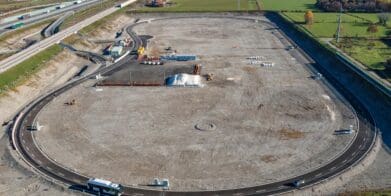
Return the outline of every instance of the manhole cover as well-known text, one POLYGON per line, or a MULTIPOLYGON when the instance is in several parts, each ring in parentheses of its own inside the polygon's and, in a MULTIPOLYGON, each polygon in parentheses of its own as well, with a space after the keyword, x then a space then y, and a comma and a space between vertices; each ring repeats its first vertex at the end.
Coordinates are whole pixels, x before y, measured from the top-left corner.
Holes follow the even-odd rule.
POLYGON ((212 123, 206 122, 208 123, 199 123, 195 125, 195 127, 197 130, 204 131, 209 131, 214 130, 216 129, 216 125, 212 123))

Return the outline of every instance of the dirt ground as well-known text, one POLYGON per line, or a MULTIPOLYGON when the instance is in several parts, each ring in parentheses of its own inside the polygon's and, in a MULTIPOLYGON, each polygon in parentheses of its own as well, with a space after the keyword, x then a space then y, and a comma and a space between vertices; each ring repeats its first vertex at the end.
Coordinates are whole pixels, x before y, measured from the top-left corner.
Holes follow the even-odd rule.
MULTIPOLYGON (((99 41, 104 40, 115 40, 116 32, 120 31, 128 25, 132 23, 135 20, 126 15, 120 15, 108 23, 105 23, 101 26, 97 27, 94 31, 89 32, 86 34, 81 34, 73 35, 71 39, 66 39, 68 43, 72 44, 76 48, 80 50, 85 50, 101 54, 104 48, 105 48, 111 43, 99 43, 99 41)), ((123 35, 126 37, 128 37, 124 30, 123 35)))
MULTIPOLYGON (((391 152, 382 147, 377 153, 373 152, 375 157, 373 162, 368 163, 370 165, 353 172, 349 171, 347 175, 352 177, 339 176, 336 183, 333 179, 331 184, 320 184, 306 192, 295 192, 294 195, 334 195, 340 192, 349 191, 365 190, 390 188, 391 174, 389 169, 391 152)), ((0 195, 72 195, 76 193, 65 191, 41 179, 36 175, 16 163, 10 155, 7 147, 8 143, 8 137, 1 131, 0 150, 0 195)), ((79 60, 75 61, 71 60, 64 64, 55 63, 55 69, 50 65, 45 69, 40 72, 37 80, 33 80, 36 85, 23 85, 15 91, 4 97, 0 97, 0 120, 9 119, 16 110, 31 99, 52 86, 58 78, 62 78, 58 83, 65 81, 71 73, 67 74, 67 69, 72 65, 77 65, 79 60), (68 76, 60 77, 64 74, 68 76)), ((261 164, 275 163, 280 158, 269 153, 259 156, 261 164)), ((288 129, 292 131, 281 130, 277 132, 274 137, 278 135, 281 139, 291 134, 298 137, 304 133, 288 129)), ((108 33, 99 37, 89 36, 93 39, 112 38, 118 29, 108 29, 108 33)), ((120 22, 120 26, 127 23, 131 18, 127 16, 121 20, 116 20, 106 25, 114 25, 120 22)), ((143 177, 136 177, 137 184, 144 179, 149 182, 149 176, 143 177)), ((92 51, 96 49, 96 44, 83 48, 92 51)), ((101 177, 106 177, 111 180, 111 174, 102 174, 96 173, 101 177)), ((67 131, 66 137, 79 137, 79 133, 70 135, 67 131)), ((255 68, 247 67, 242 69, 250 72, 255 68)), ((94 89, 90 89, 90 85, 86 85, 86 89, 91 90, 95 95, 94 89)), ((329 95, 323 95, 322 98, 329 99, 329 95)), ((105 149, 105 145, 96 149, 100 150, 105 149)), ((224 57, 220 57, 216 60, 224 61, 224 57)), ((169 14, 159 14, 157 15, 173 16, 169 14)), ((73 95, 69 95, 70 96, 62 99, 67 100, 73 95)), ((0 49, 8 49, 8 45, 0 49)), ((330 118, 338 117, 330 114, 330 118)), ((106 93, 107 89, 106 87, 102 93, 106 93)), ((105 98, 108 104, 110 98, 105 98)), ((139 18, 146 18, 140 14, 139 18)), ((132 93, 130 88, 127 93, 132 93)), ((105 157, 111 154, 105 153, 105 157)), ((187 13, 181 15, 192 15, 187 13)), ((109 97, 109 95, 105 95, 102 97, 109 97)), ((113 168, 111 165, 106 168, 113 168)), ((305 139, 309 134, 305 134, 305 139)), ((168 177, 166 175, 158 177, 168 177)), ((118 132, 115 136, 122 133, 118 132)), ((57 106, 62 105, 59 102, 57 106)), ((85 169, 83 172, 89 172, 85 169)), ((232 79, 240 79, 238 78, 229 78, 232 79)), ((145 127, 144 124, 139 126, 145 127)), ((232 49, 238 48, 234 46, 232 49)), ((219 125, 215 131, 219 129, 219 125)), ((143 32, 143 29, 138 30, 143 32)), ((125 89, 120 89, 119 92, 125 89)), ((120 110, 117 105, 117 110, 120 110)), ((104 113, 107 111, 100 111, 104 113)))
POLYGON ((228 19, 195 18, 158 21, 137 26, 134 30, 139 34, 155 36, 149 43, 151 47, 163 48, 170 46, 180 53, 197 54, 203 67, 203 73, 212 73, 216 76, 212 82, 205 82, 206 86, 202 88, 131 87, 103 87, 103 92, 97 92, 92 86, 94 81, 87 82, 58 97, 41 111, 37 120, 45 127, 35 134, 36 141, 47 155, 66 167, 74 168, 85 175, 99 177, 130 185, 145 185, 155 177, 169 178, 172 190, 210 190, 245 187, 279 180, 300 174, 326 163, 344 149, 352 139, 353 135, 335 136, 333 132, 340 129, 345 129, 351 124, 355 124, 354 114, 320 83, 310 78, 312 74, 298 61, 289 54, 278 32, 265 25, 251 21, 228 19), (262 56, 267 60, 275 63, 275 67, 262 67, 258 65, 249 65, 246 58, 252 56, 262 56), (64 103, 74 98, 78 103, 74 106, 65 106, 64 103), (214 129, 201 131, 195 127, 207 127, 213 125, 214 129), (95 160, 93 164, 85 160, 95 160))
MULTIPOLYGON (((41 94, 46 91, 66 82, 70 78, 85 64, 89 64, 89 62, 66 51, 62 52, 51 60, 47 62, 47 66, 36 74, 31 80, 7 94, 0 97, 0 123, 9 120, 22 106, 41 94)), ((40 177, 16 162, 10 153, 16 153, 11 151, 6 147, 9 145, 8 136, 4 130, 0 134, 0 195, 68 195, 73 193, 67 192, 41 179, 40 177)))

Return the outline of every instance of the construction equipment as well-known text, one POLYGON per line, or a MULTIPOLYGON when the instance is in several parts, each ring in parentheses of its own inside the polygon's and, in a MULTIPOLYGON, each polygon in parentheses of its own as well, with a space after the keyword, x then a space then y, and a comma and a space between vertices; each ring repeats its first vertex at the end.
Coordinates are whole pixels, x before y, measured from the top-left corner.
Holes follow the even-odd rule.
POLYGON ((141 55, 143 56, 139 56, 138 61, 141 63, 139 64, 152 65, 163 65, 164 63, 164 62, 160 60, 160 57, 156 57, 152 56, 153 57, 149 57, 146 55, 141 55))
POLYGON ((194 67, 193 74, 196 75, 200 75, 201 74, 201 70, 202 66, 201 64, 198 64, 194 65, 194 67))
POLYGON ((69 106, 73 105, 77 104, 76 103, 75 99, 73 99, 70 101, 65 103, 65 105, 69 105, 69 106))
POLYGON ((144 54, 145 50, 145 48, 141 46, 141 47, 138 48, 137 52, 139 56, 143 54, 144 54))
POLYGON ((168 190, 170 186, 169 181, 168 179, 162 179, 154 178, 152 182, 148 185, 151 186, 156 186, 161 187, 165 190, 168 190))
POLYGON ((196 55, 188 54, 179 54, 181 55, 176 54, 176 52, 172 53, 174 54, 166 55, 164 55, 160 57, 160 58, 164 60, 181 61, 194 61, 198 58, 197 57, 196 55))
POLYGON ((206 80, 208 81, 212 81, 214 78, 214 74, 213 73, 210 73, 206 74, 206 80))

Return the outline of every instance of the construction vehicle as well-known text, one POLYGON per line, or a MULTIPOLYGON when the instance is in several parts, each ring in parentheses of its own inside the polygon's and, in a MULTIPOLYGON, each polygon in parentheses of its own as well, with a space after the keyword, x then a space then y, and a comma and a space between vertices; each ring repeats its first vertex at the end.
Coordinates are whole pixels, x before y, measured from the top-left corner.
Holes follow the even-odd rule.
POLYGON ((144 47, 143 47, 139 47, 137 51, 138 56, 142 55, 143 53, 144 55, 145 49, 144 47))

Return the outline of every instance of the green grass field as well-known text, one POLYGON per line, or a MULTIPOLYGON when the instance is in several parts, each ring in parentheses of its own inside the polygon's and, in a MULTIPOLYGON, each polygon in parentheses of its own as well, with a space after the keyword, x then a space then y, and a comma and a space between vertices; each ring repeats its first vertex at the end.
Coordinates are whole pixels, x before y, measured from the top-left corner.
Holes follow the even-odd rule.
MULTIPOLYGON (((389 46, 385 43, 383 41, 377 40, 369 41, 371 40, 361 39, 352 39, 352 47, 346 47, 340 46, 343 50, 354 58, 358 59, 362 59, 360 61, 365 64, 371 69, 376 70, 384 70, 384 68, 381 63, 385 58, 390 57, 390 55, 389 46), (370 42, 372 42, 373 46, 372 47, 368 47, 370 42)), ((346 40, 343 40, 342 43, 346 42, 346 40)))
MULTIPOLYGON (((390 33, 391 29, 387 28, 383 26, 378 26, 378 32, 373 35, 367 32, 368 25, 372 22, 377 22, 377 14, 342 14, 342 36, 353 37, 373 37, 371 36, 380 37, 386 37, 390 33), (366 19, 360 19, 364 17, 366 19)), ((304 13, 298 12, 286 12, 285 15, 291 20, 295 23, 301 25, 314 35, 316 37, 321 37, 319 38, 328 37, 334 37, 337 27, 338 13, 314 13, 314 22, 311 26, 307 25, 304 25, 304 13)))
MULTIPOLYGON (((194 12, 209 12, 232 11, 238 11, 238 0, 173 0, 176 4, 171 7, 157 8, 142 8, 141 11, 156 12, 187 12, 185 11, 194 12)), ((263 10, 300 10, 315 9, 314 4, 317 0, 258 0, 263 10)), ((255 0, 240 0, 240 11, 246 11, 257 10, 258 8, 255 0)))
POLYGON ((97 13, 114 6, 119 2, 122 0, 107 0, 103 2, 89 7, 81 10, 72 15, 73 16, 68 17, 60 27, 60 31, 62 29, 64 29, 77 23, 83 20, 96 14, 97 13))
POLYGON ((357 60, 363 64, 366 65, 369 70, 374 71, 381 77, 391 82, 391 70, 386 70, 384 65, 387 59, 391 58, 391 46, 384 41, 380 40, 354 39, 350 39, 350 43, 346 44, 347 39, 341 41, 342 44, 338 44, 334 43, 336 45, 344 51, 350 56, 357 60), (369 47, 372 43, 373 46, 369 47))
POLYGON ((39 71, 43 66, 45 62, 49 60, 62 51, 62 47, 56 44, 26 60, 10 69, 0 74, 0 94, 2 94, 8 90, 16 87, 24 82, 35 73, 39 71))

